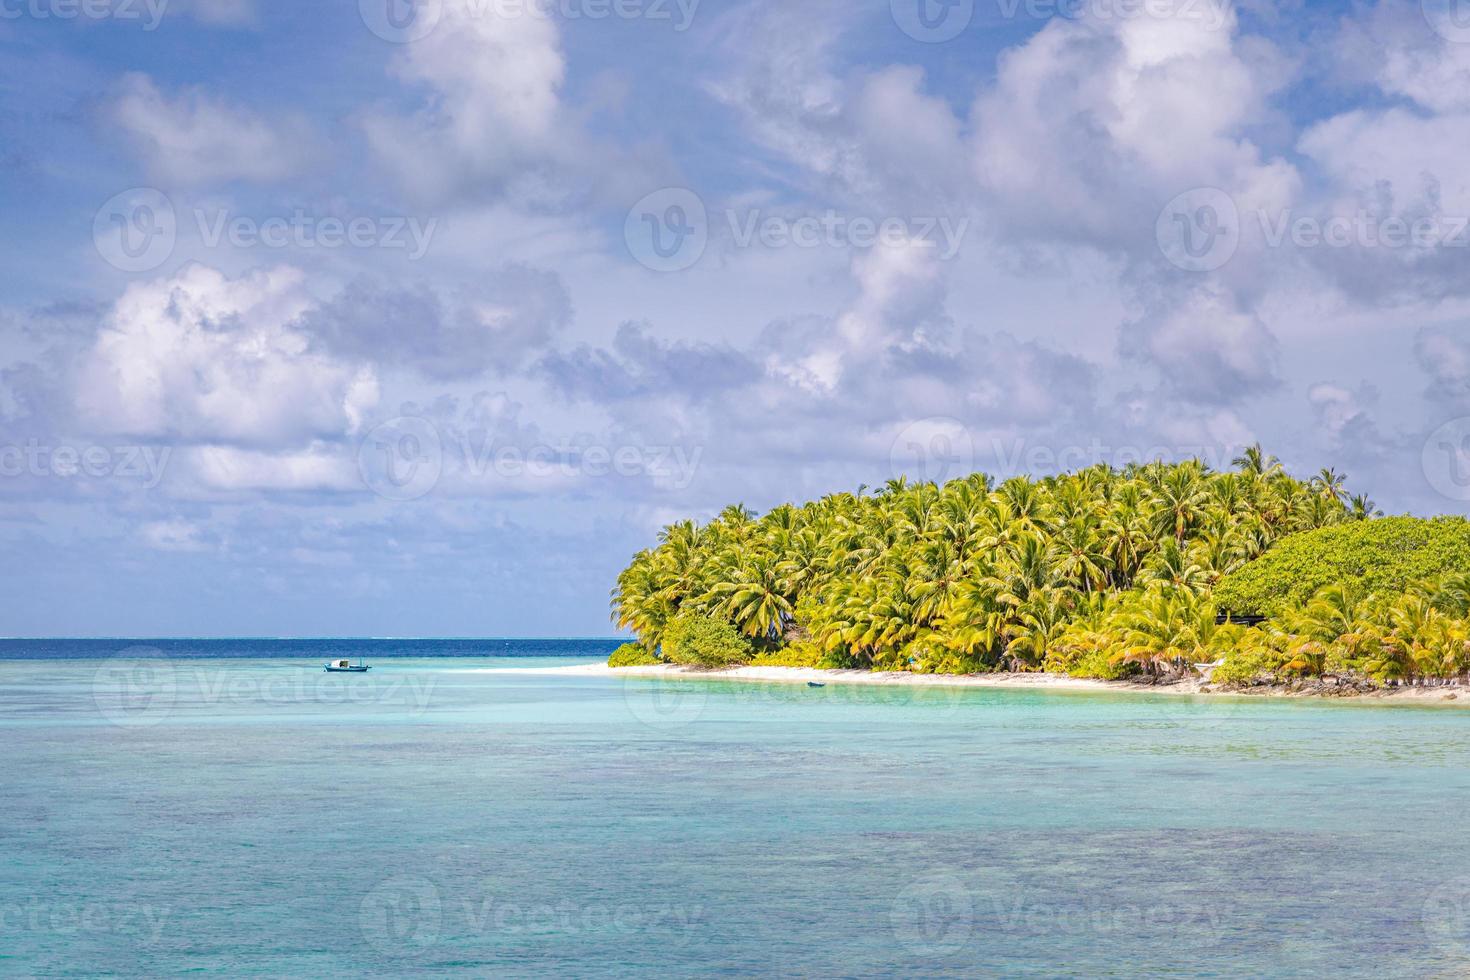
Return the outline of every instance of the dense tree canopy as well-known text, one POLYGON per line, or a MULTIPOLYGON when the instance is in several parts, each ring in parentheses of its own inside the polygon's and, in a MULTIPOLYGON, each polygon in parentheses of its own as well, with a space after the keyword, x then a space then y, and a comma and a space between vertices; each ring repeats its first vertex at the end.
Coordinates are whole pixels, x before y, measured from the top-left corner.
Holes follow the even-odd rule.
POLYGON ((1292 477, 1255 446, 1228 472, 1214 472, 1197 460, 1116 469, 1102 466, 1044 479, 1013 478, 997 485, 980 473, 939 486, 894 480, 874 494, 838 493, 801 506, 783 505, 760 517, 734 505, 704 526, 686 520, 664 529, 657 547, 637 554, 613 590, 614 619, 651 651, 660 649, 674 618, 696 616, 728 623, 745 636, 758 656, 816 664, 940 672, 1051 668, 1111 677, 1130 670, 1167 671, 1212 654, 1222 643, 1267 645, 1266 632, 1217 625, 1212 588, 1290 534, 1366 521, 1375 515, 1371 501, 1345 494, 1342 477, 1330 469, 1307 481, 1292 477))
POLYGON ((1401 593, 1415 584, 1459 570, 1470 570, 1470 521, 1455 516, 1428 520, 1398 517, 1325 528, 1287 538, 1263 557, 1226 577, 1214 593, 1220 606, 1240 614, 1277 615, 1309 602, 1320 589, 1338 583, 1352 583, 1364 592, 1401 593))

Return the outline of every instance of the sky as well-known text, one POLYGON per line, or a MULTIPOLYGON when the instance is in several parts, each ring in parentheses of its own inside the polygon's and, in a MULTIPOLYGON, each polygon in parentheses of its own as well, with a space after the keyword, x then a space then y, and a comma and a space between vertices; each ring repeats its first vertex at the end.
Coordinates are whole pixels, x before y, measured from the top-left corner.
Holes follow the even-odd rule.
POLYGON ((0 0, 0 530, 4 551, 0 636, 610 636, 608 596, 618 570, 666 524, 742 503, 756 511, 905 477, 943 480, 979 469, 1002 477, 1197 455, 1219 469, 1256 441, 1302 476, 1333 466, 1389 513, 1467 513, 1470 504, 1470 14, 1452 0, 1337 3, 1159 0, 0 0))

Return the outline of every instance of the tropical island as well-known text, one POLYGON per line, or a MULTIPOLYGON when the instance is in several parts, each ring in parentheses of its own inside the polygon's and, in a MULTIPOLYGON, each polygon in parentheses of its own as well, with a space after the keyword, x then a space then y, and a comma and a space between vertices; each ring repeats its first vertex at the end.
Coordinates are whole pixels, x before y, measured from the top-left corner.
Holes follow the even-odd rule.
POLYGON ((1113 468, 1103 465, 1053 477, 993 480, 978 473, 940 485, 894 479, 876 492, 836 493, 802 505, 781 505, 760 518, 736 504, 703 526, 687 520, 670 526, 620 574, 612 596, 614 621, 636 637, 612 656, 609 667, 790 668, 934 675, 1057 675, 1138 685, 1187 685, 1201 690, 1356 694, 1463 684, 1470 670, 1470 522, 1461 517, 1384 517, 1365 495, 1350 496, 1335 470, 1298 480, 1256 445, 1219 473, 1197 460, 1113 468))

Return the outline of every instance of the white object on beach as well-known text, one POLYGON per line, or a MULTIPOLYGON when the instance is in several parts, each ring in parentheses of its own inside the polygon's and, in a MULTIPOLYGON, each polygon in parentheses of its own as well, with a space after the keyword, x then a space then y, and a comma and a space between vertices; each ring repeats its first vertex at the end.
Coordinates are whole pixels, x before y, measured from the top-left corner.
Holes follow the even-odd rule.
POLYGON ((1222 658, 1212 663, 1194 664, 1195 669, 1199 670, 1205 683, 1209 683, 1213 674, 1214 670, 1224 665, 1226 659, 1222 658))

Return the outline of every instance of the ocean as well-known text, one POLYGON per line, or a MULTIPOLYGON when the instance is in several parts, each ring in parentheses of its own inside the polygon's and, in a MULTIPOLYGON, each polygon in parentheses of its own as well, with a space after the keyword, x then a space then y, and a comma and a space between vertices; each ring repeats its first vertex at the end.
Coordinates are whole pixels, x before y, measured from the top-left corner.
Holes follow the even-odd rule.
POLYGON ((527 672, 603 660, 619 640, 3 641, 0 659, 0 976, 411 976, 881 975, 1458 976, 1470 971, 1470 852, 1464 841, 1470 786, 1470 712, 1458 708, 1017 690, 851 687, 618 678, 527 672), (321 664, 334 657, 367 658, 369 675, 326 675, 321 664))

